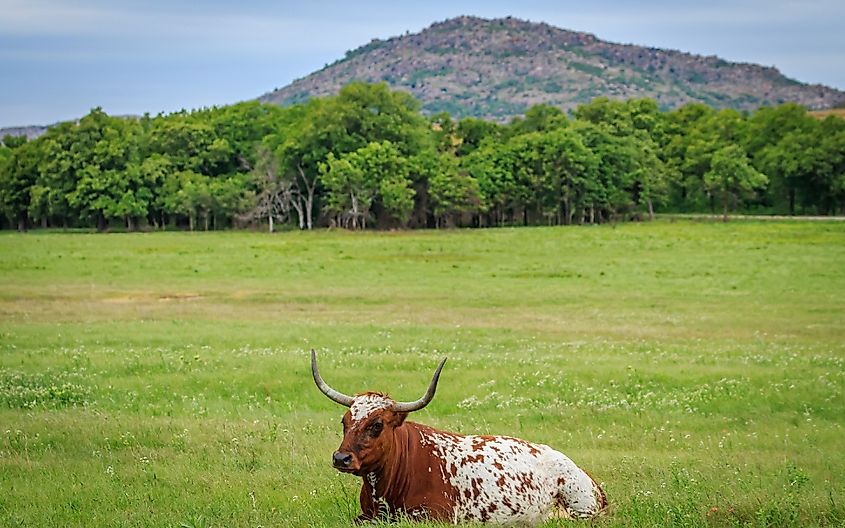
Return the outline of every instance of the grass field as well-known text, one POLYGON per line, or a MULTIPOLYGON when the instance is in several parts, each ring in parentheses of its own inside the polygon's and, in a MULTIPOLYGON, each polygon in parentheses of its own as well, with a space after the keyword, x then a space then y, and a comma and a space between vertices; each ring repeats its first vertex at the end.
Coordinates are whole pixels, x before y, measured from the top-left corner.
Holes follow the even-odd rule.
POLYGON ((834 116, 842 118, 845 118, 845 108, 834 108, 836 109, 819 110, 808 112, 813 116, 817 118, 822 119, 829 116, 834 116))
POLYGON ((845 517, 845 224, 786 222, 701 223, 661 221, 617 226, 377 233, 320 232, 314 233, 0 234, 0 526, 267 526, 348 526, 358 510, 359 479, 333 471, 329 457, 340 441, 342 408, 321 395, 310 380, 308 350, 319 349, 324 378, 341 391, 382 390, 407 401, 421 396, 440 357, 449 356, 435 400, 413 419, 457 432, 513 435, 552 445, 567 454, 604 484, 612 506, 609 516, 584 525, 611 526, 842 526, 845 517))

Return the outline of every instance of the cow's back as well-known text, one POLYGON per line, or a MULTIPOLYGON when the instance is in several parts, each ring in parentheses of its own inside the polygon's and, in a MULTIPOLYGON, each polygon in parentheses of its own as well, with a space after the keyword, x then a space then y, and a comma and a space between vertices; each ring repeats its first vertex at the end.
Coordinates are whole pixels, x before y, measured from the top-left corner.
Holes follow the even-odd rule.
POLYGON ((541 522, 551 517, 589 517, 601 508, 592 479, 566 456, 544 445, 534 444, 515 438, 499 436, 464 436, 423 428, 420 432, 420 443, 431 448, 439 461, 440 476, 447 485, 453 509, 451 521, 472 520, 506 523, 520 522, 533 523, 541 522))

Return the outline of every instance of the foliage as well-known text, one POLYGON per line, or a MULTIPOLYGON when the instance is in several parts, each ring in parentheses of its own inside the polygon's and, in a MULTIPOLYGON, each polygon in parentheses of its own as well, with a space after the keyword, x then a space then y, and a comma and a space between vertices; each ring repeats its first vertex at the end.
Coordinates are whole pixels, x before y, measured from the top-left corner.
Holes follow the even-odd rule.
POLYGON ((728 211, 732 204, 738 203, 745 196, 762 187, 768 182, 768 178, 750 165, 745 153, 738 145, 729 145, 718 150, 712 157, 709 171, 703 175, 704 183, 707 190, 720 196, 723 207, 724 220, 728 219, 728 211))
POLYGON ((406 224, 413 208, 414 191, 408 178, 409 162, 389 140, 379 142, 372 142, 361 148, 336 158, 333 153, 329 154, 327 162, 321 167, 322 179, 327 191, 327 210, 334 214, 338 225, 355 228, 365 228, 372 207, 377 204, 385 211, 386 215, 398 221, 400 225, 406 224))
POLYGON ((32 142, 24 142, 19 144, 14 148, 4 151, 4 159, 0 159, 0 207, 8 219, 13 222, 17 222, 18 230, 24 230, 27 226, 27 216, 30 205, 31 195, 31 190, 34 186, 38 175, 37 168, 40 157, 38 150, 39 144, 32 142))
POLYGON ((432 202, 432 211, 437 220, 437 225, 453 226, 457 217, 464 214, 478 211, 481 204, 480 188, 477 180, 467 171, 460 168, 457 160, 454 156, 447 154, 438 155, 428 182, 428 189, 432 202))
POLYGON ((664 113, 652 99, 613 100, 602 97, 579 106, 570 118, 556 107, 536 104, 506 126, 469 117, 456 122, 445 111, 426 119, 419 112, 419 104, 407 93, 390 90, 386 84, 351 83, 335 95, 284 108, 254 102, 136 119, 111 117, 97 107, 78 122, 57 125, 35 140, 6 138, 0 148, 0 226, 21 229, 43 226, 149 229, 220 229, 236 225, 281 222, 304 229, 329 225, 375 228, 598 223, 664 212, 753 212, 828 215, 845 211, 845 120, 832 115, 820 121, 795 103, 746 114, 694 104, 664 113), (756 181, 753 190, 725 175, 738 171, 756 181), (729 155, 736 155, 736 165, 728 169, 729 155))

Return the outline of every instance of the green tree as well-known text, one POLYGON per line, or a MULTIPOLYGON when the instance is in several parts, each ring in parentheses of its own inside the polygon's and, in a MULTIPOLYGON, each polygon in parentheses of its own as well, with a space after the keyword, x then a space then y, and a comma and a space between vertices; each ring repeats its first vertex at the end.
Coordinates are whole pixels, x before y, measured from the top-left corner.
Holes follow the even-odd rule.
POLYGON ((245 194, 244 199, 249 204, 241 218, 251 221, 267 218, 269 232, 274 232, 276 219, 283 222, 291 217, 290 210, 295 209, 298 215, 300 229, 304 229, 306 225, 302 200, 295 186, 295 181, 286 178, 280 171, 279 161, 272 149, 263 143, 257 147, 254 167, 248 180, 255 191, 250 194, 245 194))
POLYGON ((28 228, 31 197, 31 189, 35 184, 38 174, 38 164, 40 160, 39 142, 24 142, 4 153, 5 160, 0 161, 0 208, 11 223, 16 224, 19 231, 24 231, 28 228))
POLYGON ((209 123, 199 122, 187 114, 176 114, 169 116, 160 116, 156 118, 149 133, 148 146, 151 153, 167 155, 176 171, 188 170, 208 175, 219 173, 218 165, 225 165, 230 149, 228 142, 224 139, 217 138, 213 128, 209 123))
POLYGON ((650 141, 645 141, 631 146, 634 153, 635 162, 633 176, 635 201, 641 205, 645 205, 650 219, 654 219, 654 204, 664 202, 668 194, 669 173, 664 163, 660 158, 655 144, 650 141))
POLYGON ((704 174, 704 183, 708 191, 719 197, 723 208, 723 220, 728 221, 728 211, 732 204, 739 204, 744 197, 765 186, 768 182, 766 175, 757 171, 750 163, 744 150, 739 145, 729 145, 717 151, 712 157, 710 170, 704 174))
POLYGON ((76 181, 75 188, 68 195, 69 204, 86 216, 95 220, 100 231, 106 228, 109 219, 116 218, 123 219, 129 229, 136 229, 138 225, 137 218, 146 216, 153 197, 153 192, 141 172, 137 140, 137 122, 130 120, 110 117, 99 109, 95 109, 79 121, 79 126, 71 131, 76 140, 71 148, 70 168, 76 181))
POLYGON ((204 230, 208 229, 209 214, 212 206, 212 199, 209 187, 209 178, 201 174, 188 170, 169 173, 163 185, 163 192, 162 205, 165 212, 169 214, 182 216, 188 220, 189 228, 192 232, 196 229, 198 221, 202 220, 204 224, 204 230))
POLYGON ((435 217, 435 223, 436 227, 455 225, 455 218, 466 213, 480 213, 481 202, 479 184, 467 170, 462 170, 457 159, 452 154, 443 154, 437 157, 437 170, 433 171, 429 180, 428 191, 431 197, 432 211, 435 217))
POLYGON ((568 121, 566 116, 560 108, 544 104, 538 104, 529 108, 525 113, 523 117, 514 118, 508 126, 507 133, 511 135, 516 135, 534 132, 545 132, 568 126, 568 121))
POLYGON ((49 219, 65 227, 79 223, 79 210, 70 204, 69 197, 74 191, 79 178, 79 171, 86 162, 87 158, 83 153, 89 151, 92 146, 90 139, 91 134, 86 132, 83 137, 79 137, 79 125, 75 123, 62 123, 49 129, 39 140, 43 145, 41 158, 39 162, 38 179, 33 194, 37 200, 33 205, 37 210, 37 216, 49 219))
POLYGON ((251 169, 255 161, 255 148, 265 137, 274 133, 287 124, 296 112, 276 105, 252 101, 202 110, 191 115, 195 121, 209 123, 217 140, 225 140, 225 148, 221 149, 221 144, 216 148, 218 157, 217 172, 209 175, 214 176, 219 174, 246 173, 251 169))
POLYGON ((484 142, 492 141, 496 142, 501 141, 505 127, 499 124, 481 119, 469 117, 465 117, 457 125, 455 132, 460 143, 457 147, 455 153, 460 157, 466 156, 481 147, 484 142))
POLYGON ((795 213, 799 205, 804 212, 825 212, 829 207, 829 199, 831 168, 831 160, 836 157, 829 149, 836 134, 823 129, 819 121, 812 119, 802 123, 783 135, 776 143, 768 145, 760 149, 755 160, 757 167, 772 177, 773 182, 771 192, 776 198, 786 199, 790 215, 795 213))
POLYGON ((578 133, 569 128, 559 128, 548 132, 533 132, 514 137, 508 143, 508 148, 513 152, 516 162, 514 166, 516 184, 526 189, 530 198, 527 205, 548 223, 568 225, 573 222, 582 223, 589 206, 596 203, 598 199, 596 186, 598 162, 596 157, 584 144, 578 133))
POLYGON ((806 108, 795 103, 787 103, 774 107, 763 107, 754 112, 748 120, 748 126, 746 132, 746 137, 743 144, 749 156, 753 159, 765 148, 779 143, 788 134, 798 131, 805 131, 814 125, 815 119, 808 114, 806 108))
POLYGON ((385 211, 398 222, 401 227, 406 226, 413 210, 415 192, 411 185, 410 181, 405 175, 400 172, 385 174, 379 183, 379 195, 385 211))
POLYGON ((637 161, 640 156, 640 146, 632 136, 619 136, 612 134, 607 127, 587 121, 576 121, 572 131, 578 133, 586 147, 597 157, 596 180, 593 191, 593 202, 590 206, 590 222, 599 222, 621 213, 626 213, 632 210, 636 202, 633 191, 638 174, 638 166, 637 161))
POLYGON ((478 148, 460 160, 460 170, 465 171, 469 177, 478 182, 480 204, 479 209, 481 213, 486 213, 485 220, 486 225, 505 225, 509 220, 512 224, 516 222, 515 216, 518 210, 522 210, 529 197, 528 190, 518 185, 515 176, 516 157, 515 152, 504 144, 494 139, 486 141, 478 148))
POLYGON ((339 226, 353 229, 366 228, 366 222, 376 189, 371 180, 367 178, 364 169, 354 153, 337 158, 333 153, 329 153, 326 163, 322 165, 322 180, 327 190, 326 203, 326 211, 333 216, 333 223, 339 226))
POLYGON ((246 191, 248 175, 237 173, 229 176, 210 179, 208 186, 208 190, 210 197, 210 212, 212 224, 212 229, 217 230, 221 228, 226 218, 232 218, 246 206, 244 202, 247 197, 246 191))
POLYGON ((706 194, 701 183, 704 174, 709 168, 709 156, 711 152, 703 132, 704 124, 715 112, 712 108, 700 103, 690 103, 668 113, 666 117, 666 141, 662 148, 662 158, 668 172, 671 176, 669 184, 669 203, 677 210, 697 210, 706 200, 706 194))
POLYGON ((706 111, 695 105, 690 105, 672 120, 667 127, 670 131, 663 157, 666 161, 668 174, 673 174, 677 176, 674 183, 676 200, 688 208, 695 210, 707 208, 714 212, 717 204, 715 195, 709 191, 704 181, 704 174, 710 170, 712 158, 717 151, 729 145, 740 145, 743 138, 747 136, 747 123, 743 115, 734 110, 706 111), (684 127, 678 127, 678 121, 686 120, 684 127))
POLYGON ((290 203, 298 213, 300 229, 313 229, 315 201, 320 183, 321 172, 320 168, 335 147, 345 142, 343 129, 336 120, 338 116, 332 112, 330 103, 323 99, 313 99, 306 104, 299 115, 274 135, 265 138, 264 144, 274 152, 278 183, 289 190, 290 203))
POLYGON ((668 191, 668 170, 662 156, 662 147, 670 141, 670 124, 652 99, 634 99, 623 102, 610 100, 606 98, 598 98, 588 104, 581 105, 576 109, 575 114, 579 122, 591 124, 601 130, 604 136, 589 128, 581 128, 582 132, 592 136, 590 148, 600 151, 599 183, 593 187, 600 199, 599 203, 611 206, 613 210, 625 210, 628 204, 637 204, 645 206, 651 219, 654 215, 654 203, 665 201, 668 191), (627 193, 627 199, 623 199, 622 189, 627 193))
POLYGON ((373 142, 353 152, 337 157, 330 153, 328 160, 322 167, 322 179, 327 191, 327 211, 334 214, 337 224, 354 228, 366 228, 366 223, 373 205, 378 205, 388 217, 394 218, 402 227, 406 224, 413 209, 414 190, 411 181, 408 177, 409 162, 391 142, 384 141, 379 143, 373 142))
POLYGON ((811 137, 818 134, 818 121, 808 114, 805 108, 792 102, 775 107, 765 107, 758 110, 748 119, 748 126, 745 139, 742 143, 755 167, 768 175, 772 179, 766 195, 767 201, 777 209, 784 209, 790 214, 796 214, 796 206, 808 207, 812 191, 805 184, 817 169, 815 159, 818 152, 801 152, 802 148, 809 147, 815 150, 818 146, 811 137))
MULTIPOLYGON (((293 188, 302 201, 305 212, 307 228, 311 228, 315 198, 321 186, 320 178, 326 173, 320 169, 329 162, 329 153, 335 160, 372 144, 387 142, 405 158, 417 155, 431 139, 429 122, 420 115, 418 102, 406 93, 389 90, 386 84, 351 83, 341 89, 338 96, 311 100, 305 104, 299 117, 277 133, 277 137, 267 140, 274 145, 283 177, 292 182, 293 188)), ((409 193, 399 190, 405 185, 398 175, 391 185, 385 184, 385 195, 401 224, 407 200, 398 198, 409 193)), ((326 210, 333 210, 338 204, 335 197, 326 210)))
POLYGON ((455 153, 458 148, 462 145, 463 140, 458 134, 457 124, 452 119, 450 115, 446 112, 441 112, 430 117, 430 126, 435 146, 438 152, 442 152, 455 153))
POLYGON ((171 162, 168 156, 159 154, 151 154, 144 158, 140 165, 140 177, 149 187, 151 194, 150 202, 148 207, 149 223, 157 228, 165 228, 167 223, 165 217, 165 208, 163 204, 164 198, 163 194, 165 183, 174 170, 171 162))
POLYGON ((406 92, 390 90, 386 83, 371 84, 359 83, 352 83, 343 87, 336 98, 329 101, 328 109, 333 113, 333 120, 341 125, 344 131, 343 138, 334 153, 347 152, 361 148, 371 143, 388 141, 404 156, 410 156, 418 152, 424 145, 431 130, 428 121, 419 114, 419 102, 406 92))
POLYGON ((824 211, 835 214, 837 207, 841 208, 842 214, 845 215, 845 119, 829 116, 822 121, 820 128, 821 140, 821 147, 827 165, 822 175, 822 183, 826 189, 824 201, 824 211))

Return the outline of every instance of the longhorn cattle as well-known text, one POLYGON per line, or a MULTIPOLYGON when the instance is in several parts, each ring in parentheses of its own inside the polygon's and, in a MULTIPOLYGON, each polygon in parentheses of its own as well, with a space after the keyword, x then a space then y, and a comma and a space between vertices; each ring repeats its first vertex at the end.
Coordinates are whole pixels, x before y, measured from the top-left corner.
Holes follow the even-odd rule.
POLYGON ((311 362, 313 378, 320 390, 332 400, 349 408, 342 418, 344 436, 341 445, 332 457, 333 466, 339 471, 363 477, 360 499, 362 513, 355 521, 364 522, 379 519, 409 518, 451 522, 476 521, 506 524, 518 523, 535 524, 553 518, 590 518, 603 512, 607 504, 605 493, 592 477, 563 454, 547 446, 505 436, 468 436, 441 431, 405 420, 409 413, 424 408, 433 398, 446 357, 440 363, 424 396, 413 402, 398 402, 381 393, 365 392, 352 397, 334 390, 324 382, 317 368, 316 354, 312 349, 311 362))

